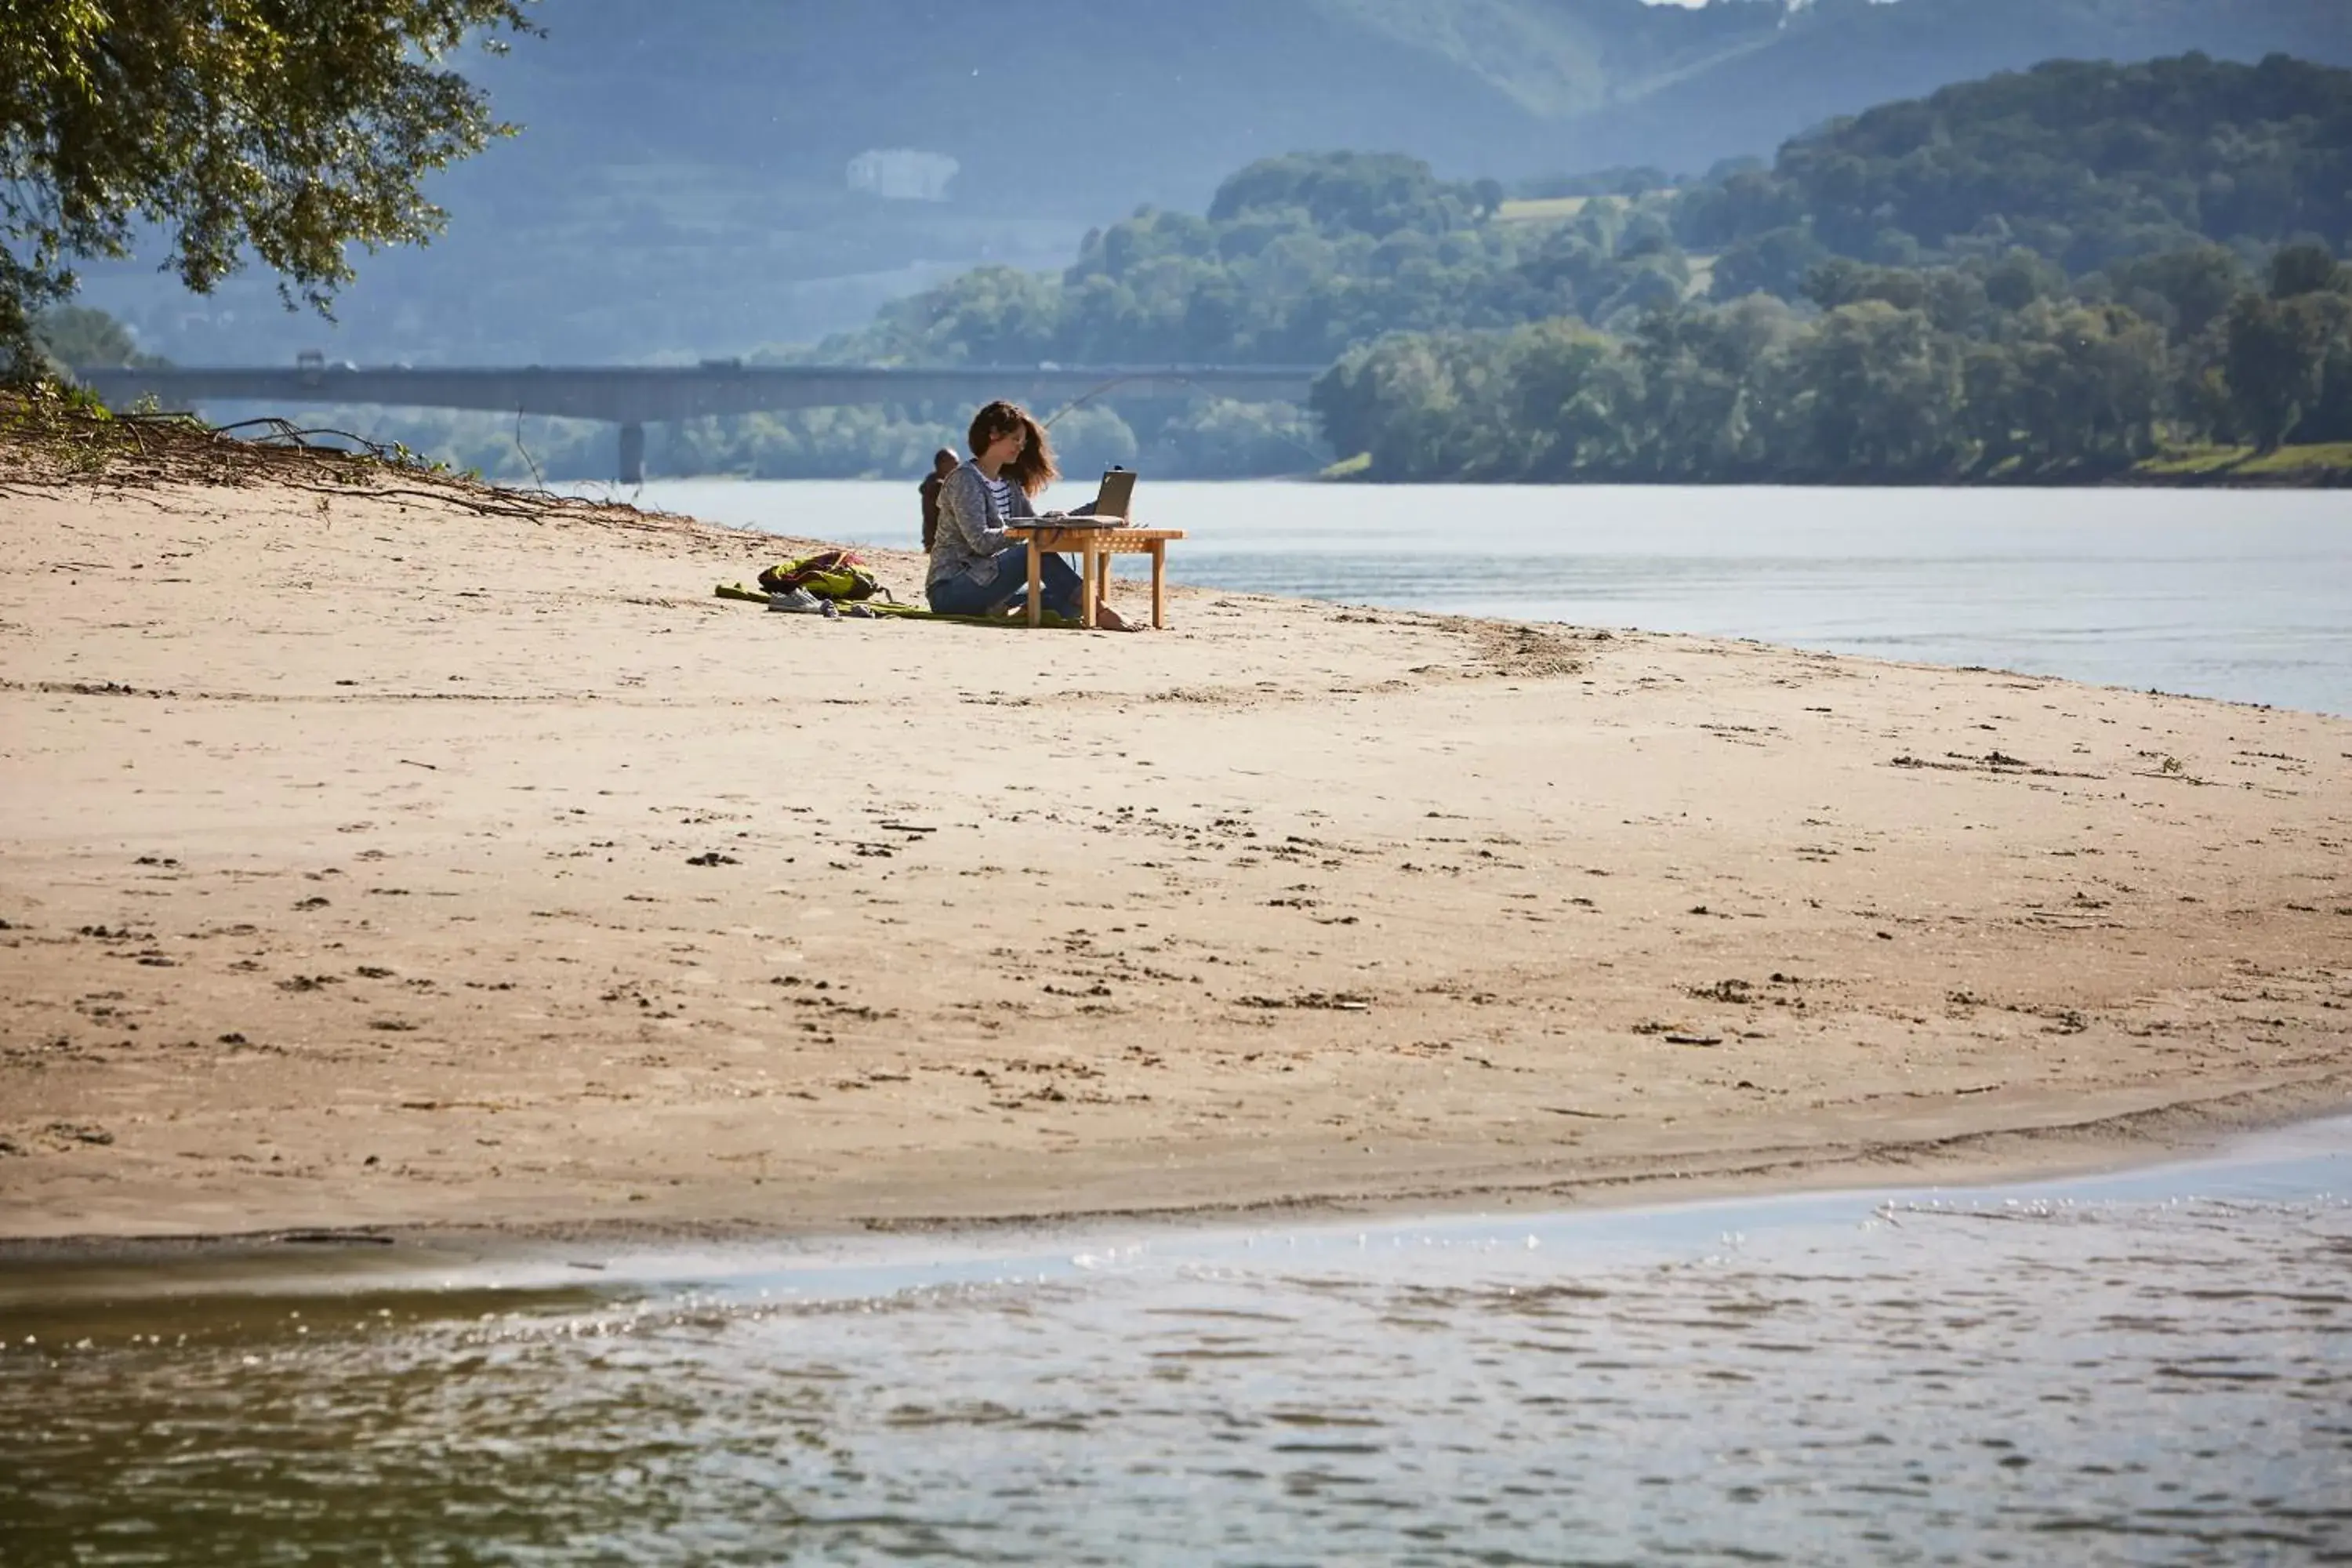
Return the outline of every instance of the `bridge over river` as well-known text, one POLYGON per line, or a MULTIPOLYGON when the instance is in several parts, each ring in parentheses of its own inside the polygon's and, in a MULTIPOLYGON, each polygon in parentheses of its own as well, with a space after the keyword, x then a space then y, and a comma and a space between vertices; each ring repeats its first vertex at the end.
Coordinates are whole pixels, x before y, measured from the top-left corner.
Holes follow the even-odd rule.
POLYGON ((1303 401, 1322 367, 1265 365, 865 367, 748 364, 726 360, 686 367, 635 366, 419 368, 307 363, 289 367, 85 368, 74 376, 118 408, 150 395, 165 406, 184 407, 208 401, 439 407, 604 421, 619 426, 618 472, 623 483, 642 480, 646 424, 713 416, 872 404, 978 404, 1003 396, 1045 411, 1095 393, 1114 392, 1131 398, 1204 394, 1250 402, 1303 401))

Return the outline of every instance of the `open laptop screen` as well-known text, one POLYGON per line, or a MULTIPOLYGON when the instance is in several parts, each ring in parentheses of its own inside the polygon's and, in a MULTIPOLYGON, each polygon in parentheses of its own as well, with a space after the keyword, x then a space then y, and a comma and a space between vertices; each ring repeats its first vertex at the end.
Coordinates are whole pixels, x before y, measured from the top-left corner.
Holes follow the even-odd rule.
POLYGON ((1092 512, 1096 517, 1125 519, 1129 516, 1132 496, 1138 476, 1132 469, 1112 468, 1104 473, 1092 512))

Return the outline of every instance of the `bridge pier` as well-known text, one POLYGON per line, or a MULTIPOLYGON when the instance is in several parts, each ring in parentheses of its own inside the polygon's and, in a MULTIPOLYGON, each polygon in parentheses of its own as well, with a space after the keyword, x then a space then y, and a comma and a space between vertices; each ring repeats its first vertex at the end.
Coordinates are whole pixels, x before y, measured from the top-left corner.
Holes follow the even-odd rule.
POLYGON ((636 487, 644 482, 645 428, 642 423, 632 421, 620 426, 618 437, 618 479, 620 483, 636 487))

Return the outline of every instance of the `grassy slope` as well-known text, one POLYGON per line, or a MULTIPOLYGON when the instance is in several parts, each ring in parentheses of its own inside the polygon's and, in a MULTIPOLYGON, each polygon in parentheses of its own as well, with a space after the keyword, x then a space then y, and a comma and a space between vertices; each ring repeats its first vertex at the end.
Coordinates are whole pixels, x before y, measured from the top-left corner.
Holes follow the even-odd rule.
POLYGON ((1549 121, 1568 122, 1634 102, 1776 41, 1785 9, 1777 0, 1729 0, 1705 7, 1630 4, 1623 0, 1455 0, 1437 5, 1423 0, 1310 0, 1323 9, 1434 58, 1460 65, 1549 121))
POLYGON ((1510 200, 1503 203, 1496 215, 1500 221, 1508 224, 1549 225, 1567 221, 1576 216, 1592 198, 1584 195, 1510 200))
POLYGON ((2202 483, 2320 488, 2352 487, 2352 442, 2284 447, 2266 455, 2246 447, 2205 447, 2173 451, 2141 463, 2131 474, 2134 481, 2154 483, 2202 483))

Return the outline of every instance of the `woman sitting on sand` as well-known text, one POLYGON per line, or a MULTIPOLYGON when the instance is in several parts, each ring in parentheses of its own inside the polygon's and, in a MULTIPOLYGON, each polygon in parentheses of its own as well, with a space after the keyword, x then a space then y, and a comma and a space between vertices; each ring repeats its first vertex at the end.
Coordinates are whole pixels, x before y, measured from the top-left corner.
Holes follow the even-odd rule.
MULTIPOLYGON (((982 407, 970 426, 967 442, 974 457, 948 474, 939 491, 938 526, 931 543, 927 594, 931 609, 945 614, 985 616, 1025 597, 1027 586, 1026 545, 1009 539, 1006 526, 1036 519, 1032 499, 1058 475, 1045 431, 1018 405, 999 401, 982 407)), ((1045 554, 1041 565, 1044 606, 1064 620, 1077 621, 1086 587, 1079 573, 1058 554, 1045 554)), ((1108 629, 1134 630, 1105 603, 1097 603, 1096 625, 1108 629)))

